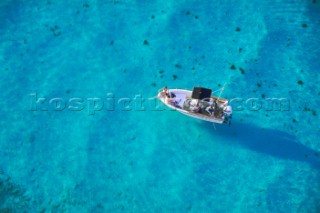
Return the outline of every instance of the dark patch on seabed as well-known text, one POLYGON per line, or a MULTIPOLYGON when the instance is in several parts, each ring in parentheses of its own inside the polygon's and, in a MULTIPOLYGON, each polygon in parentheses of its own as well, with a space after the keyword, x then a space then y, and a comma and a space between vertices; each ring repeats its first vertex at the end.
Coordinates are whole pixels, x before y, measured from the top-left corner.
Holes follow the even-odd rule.
POLYGON ((8 175, 6 175, 0 168, 0 212, 3 213, 12 213, 20 211, 21 212, 25 212, 26 209, 30 209, 28 205, 29 202, 30 204, 30 200, 24 193, 24 191, 20 185, 14 183, 8 175))

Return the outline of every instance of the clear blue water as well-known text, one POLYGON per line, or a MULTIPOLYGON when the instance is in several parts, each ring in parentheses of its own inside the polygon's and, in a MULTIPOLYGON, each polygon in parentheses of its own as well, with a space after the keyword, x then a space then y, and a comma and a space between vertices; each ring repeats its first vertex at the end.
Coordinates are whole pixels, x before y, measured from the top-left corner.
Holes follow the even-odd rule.
POLYGON ((319 125, 320 13, 320 2, 316 0, 290 1, 281 0, 271 1, 246 0, 236 1, 131 1, 127 0, 85 1, 35 1, 1 0, 0 5, 1 118, 0 123, 0 212, 9 212, 309 212, 320 212, 320 156, 319 125), (139 94, 146 99, 155 96, 160 87, 192 89, 193 85, 219 89, 225 84, 224 98, 257 98, 265 104, 265 98, 285 98, 290 100, 290 109, 281 111, 262 109, 253 111, 246 105, 242 111, 235 105, 232 125, 215 125, 190 118, 170 110, 155 111, 150 106, 143 110, 124 110, 122 105, 115 104, 115 110, 111 110, 113 101, 122 98, 133 98, 139 94), (68 102, 72 98, 83 98, 83 110, 73 111, 67 108, 80 103, 68 102), (39 110, 34 110, 35 96, 48 99, 42 104, 36 104, 39 110))

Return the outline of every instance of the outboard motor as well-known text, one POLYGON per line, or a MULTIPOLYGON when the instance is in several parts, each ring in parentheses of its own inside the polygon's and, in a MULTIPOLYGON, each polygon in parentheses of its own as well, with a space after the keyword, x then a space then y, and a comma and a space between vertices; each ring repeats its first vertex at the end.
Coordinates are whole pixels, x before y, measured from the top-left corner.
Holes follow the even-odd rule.
POLYGON ((232 107, 230 106, 225 106, 223 110, 224 114, 224 122, 228 124, 229 126, 231 125, 232 111, 232 107))
POLYGON ((229 118, 232 114, 232 107, 230 106, 225 106, 223 110, 225 115, 227 115, 229 118))

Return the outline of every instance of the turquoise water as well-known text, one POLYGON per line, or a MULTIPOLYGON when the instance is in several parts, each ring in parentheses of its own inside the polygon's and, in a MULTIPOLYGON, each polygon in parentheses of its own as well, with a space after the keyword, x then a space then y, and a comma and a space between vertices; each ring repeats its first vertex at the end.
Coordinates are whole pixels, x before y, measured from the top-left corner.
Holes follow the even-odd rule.
POLYGON ((320 212, 320 183, 319 104, 320 88, 319 84, 320 54, 320 2, 316 0, 292 1, 278 0, 270 2, 253 0, 229 1, 131 1, 127 0, 85 1, 35 1, 1 0, 0 5, 0 64, 1 76, 0 193, 0 212, 307 212, 315 213, 320 212), (215 125, 190 118, 166 108, 158 110, 148 98, 154 97, 160 87, 192 89, 193 85, 219 89, 225 84, 225 89, 222 96, 228 98, 256 99, 265 105, 267 98, 284 98, 291 103, 280 110, 269 110, 264 106, 257 110, 246 104, 233 103, 234 111, 232 125, 215 125), (123 98, 133 99, 137 94, 145 98, 144 110, 123 98), (42 104, 40 98, 46 98, 42 104))

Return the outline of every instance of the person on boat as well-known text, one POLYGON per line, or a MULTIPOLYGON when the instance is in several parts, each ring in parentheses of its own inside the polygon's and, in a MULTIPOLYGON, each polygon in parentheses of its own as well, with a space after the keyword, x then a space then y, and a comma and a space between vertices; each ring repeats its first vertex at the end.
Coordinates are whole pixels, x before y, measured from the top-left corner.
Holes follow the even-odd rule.
POLYGON ((162 91, 158 94, 158 97, 165 97, 170 98, 171 97, 168 89, 166 85, 163 89, 162 87, 162 91))
POLYGON ((207 107, 206 110, 209 114, 211 116, 213 116, 215 111, 215 106, 213 103, 212 105, 207 107))
POLYGON ((171 105, 176 107, 177 103, 177 101, 172 98, 170 98, 166 97, 166 103, 167 103, 171 105))
POLYGON ((196 113, 200 113, 202 109, 201 105, 198 103, 196 103, 196 104, 190 107, 190 109, 191 111, 196 113))

